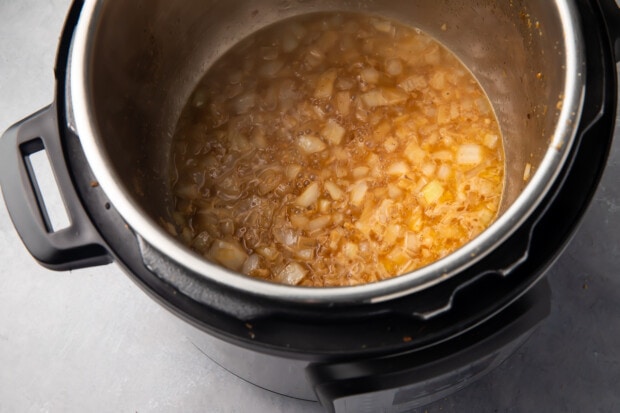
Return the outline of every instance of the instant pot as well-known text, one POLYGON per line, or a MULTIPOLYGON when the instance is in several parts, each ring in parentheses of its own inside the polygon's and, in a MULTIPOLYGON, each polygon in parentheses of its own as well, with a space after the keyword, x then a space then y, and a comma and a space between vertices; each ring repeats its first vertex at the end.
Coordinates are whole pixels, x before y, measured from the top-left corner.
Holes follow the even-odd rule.
POLYGON ((614 1, 495 2, 297 1, 221 2, 109 1, 74 1, 60 43, 56 68, 57 89, 55 103, 9 129, 1 139, 0 182, 11 218, 29 252, 44 266, 58 271, 117 262, 137 284, 166 307, 204 331, 200 338, 209 356, 231 372, 266 389, 294 397, 319 401, 330 411, 403 411, 432 401, 461 388, 495 367, 517 348, 549 312, 549 289, 543 274, 565 246, 589 202, 604 167, 613 131, 617 94, 614 51, 618 57, 620 14, 614 1), (159 223, 169 216, 170 197, 166 169, 171 134, 186 98, 212 62, 238 40, 272 22, 298 14, 326 10, 353 10, 382 15, 419 27, 447 45, 471 69, 489 95, 504 135, 507 165, 505 194, 498 220, 474 241, 434 264, 394 279, 356 287, 309 289, 272 284, 234 274, 201 259, 165 232, 159 223), (42 150, 48 155, 71 223, 65 229, 53 230, 29 157, 42 150), (526 167, 533 170, 530 179, 523 179, 526 167))

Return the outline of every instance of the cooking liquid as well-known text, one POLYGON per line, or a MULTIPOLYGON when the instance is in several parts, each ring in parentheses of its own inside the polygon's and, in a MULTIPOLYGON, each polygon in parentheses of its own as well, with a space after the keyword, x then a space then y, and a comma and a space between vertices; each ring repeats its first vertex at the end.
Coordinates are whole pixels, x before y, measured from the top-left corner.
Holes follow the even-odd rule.
POLYGON ((174 139, 172 184, 175 197, 175 226, 167 225, 184 243, 209 260, 236 271, 267 280, 301 286, 346 286, 377 281, 409 272, 448 255, 481 233, 495 219, 503 190, 504 156, 499 127, 491 106, 475 78, 450 51, 421 31, 381 18, 358 14, 310 14, 279 22, 242 41, 219 59, 198 84, 181 116, 174 139))

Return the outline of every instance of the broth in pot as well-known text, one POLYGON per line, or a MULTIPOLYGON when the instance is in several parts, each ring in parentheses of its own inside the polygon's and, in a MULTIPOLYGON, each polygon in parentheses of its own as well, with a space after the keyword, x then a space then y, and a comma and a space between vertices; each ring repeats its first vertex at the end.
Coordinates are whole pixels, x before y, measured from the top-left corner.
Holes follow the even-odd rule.
POLYGON ((348 286, 378 281, 409 272, 446 256, 473 239, 492 223, 498 212, 504 184, 504 152, 498 123, 485 93, 471 73, 449 50, 421 31, 379 17, 348 13, 320 13, 289 18, 259 31, 232 48, 213 65, 195 89, 180 118, 173 142, 172 186, 175 197, 174 225, 167 226, 181 241, 207 259, 235 271, 274 282, 311 287, 348 286))

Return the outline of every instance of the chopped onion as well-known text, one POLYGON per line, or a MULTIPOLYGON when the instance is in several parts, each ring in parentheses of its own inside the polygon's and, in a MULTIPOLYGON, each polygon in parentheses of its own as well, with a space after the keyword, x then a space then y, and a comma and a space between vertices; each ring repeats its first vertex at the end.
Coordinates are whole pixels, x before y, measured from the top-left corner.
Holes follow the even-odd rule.
POLYGON ((361 99, 367 107, 372 108, 382 106, 388 106, 403 103, 408 99, 409 95, 401 90, 394 88, 383 88, 381 89, 375 89, 361 95, 361 99))
POLYGON ((243 265, 241 270, 244 274, 248 275, 252 275, 253 272, 261 268, 261 259, 260 255, 255 254, 251 254, 245 261, 243 265))
POLYGON ((317 241, 315 238, 309 237, 300 237, 297 246, 298 247, 303 249, 308 248, 314 249, 317 245, 317 241))
POLYGON ((440 199, 444 192, 444 188, 441 183, 436 180, 434 180, 429 183, 422 188, 422 193, 425 200, 428 204, 432 204, 437 202, 440 199))
POLYGON ((330 181, 326 181, 324 185, 325 188, 331 197, 333 199, 337 201, 343 198, 344 194, 344 192, 334 183, 330 181))
POLYGON ((221 220, 220 225, 222 235, 226 235, 230 236, 234 234, 235 228, 235 224, 233 220, 229 218, 226 218, 221 220))
POLYGON ((482 150, 481 146, 476 144, 463 144, 458 147, 456 158, 457 163, 463 165, 477 165, 481 163, 483 159, 482 150))
POLYGON ((397 199, 402 197, 403 195, 403 191, 397 186, 393 184, 389 184, 391 185, 388 185, 388 195, 393 199, 397 199))
POLYGON ((294 214, 290 216, 290 221, 294 228, 301 230, 305 230, 307 228, 309 220, 305 215, 298 214, 294 214))
POLYGON ((359 247, 355 244, 351 242, 348 242, 344 244, 343 248, 343 252, 346 257, 350 259, 353 259, 357 257, 359 252, 359 247))
POLYGON ((339 145, 341 142, 345 134, 345 130, 337 121, 333 119, 329 119, 326 123, 321 133, 330 144, 335 145, 339 145))
POLYGON ((388 225, 386 229, 383 234, 383 237, 382 242, 387 245, 393 245, 396 241, 400 237, 402 233, 402 229, 400 225, 388 225))
POLYGON ((263 46, 259 48, 259 55, 262 59, 267 60, 273 60, 277 59, 279 55, 279 51, 278 47, 274 46, 263 46))
POLYGON ((326 144, 319 138, 315 136, 309 135, 303 135, 298 138, 297 143, 298 145, 305 153, 310 154, 322 151, 326 148, 326 144))
POLYGON ((323 213, 325 214, 329 212, 331 207, 331 203, 329 200, 325 199, 320 199, 318 204, 319 204, 318 208, 319 212, 323 213))
POLYGON ((419 75, 415 75, 407 78, 397 85, 406 92, 411 92, 415 90, 421 90, 427 87, 427 82, 423 76, 419 75))
POLYGON ((429 83, 434 89, 439 90, 443 90, 446 86, 445 73, 441 71, 437 71, 432 75, 429 83))
POLYGON ((295 251, 295 256, 300 259, 306 261, 310 261, 314 259, 314 254, 315 250, 313 249, 308 248, 306 249, 299 249, 295 251))
POLYGON ((397 161, 399 162, 392 163, 388 168, 386 171, 389 175, 400 176, 406 175, 409 171, 409 167, 406 162, 402 161, 397 161))
POLYGON ((449 123, 451 120, 451 106, 447 104, 445 104, 438 107, 436 119, 438 124, 443 125, 449 123))
POLYGON ((410 265, 411 259, 407 252, 400 247, 394 247, 389 253, 386 257, 387 261, 389 261, 389 265, 397 267, 391 270, 397 272, 401 272, 410 265))
POLYGON ((442 150, 440 151, 432 152, 431 157, 435 160, 450 162, 453 160, 453 153, 447 150, 442 150))
POLYGON ((350 107, 351 99, 349 91, 341 91, 336 94, 336 107, 341 116, 348 116, 350 111, 350 107))
POLYGON ((244 114, 246 113, 255 106, 257 98, 255 93, 249 92, 241 95, 235 98, 232 102, 232 106, 236 114, 244 114))
POLYGON ((389 21, 380 19, 374 19, 372 23, 375 29, 381 32, 386 33, 393 35, 394 35, 396 29, 393 24, 389 21))
POLYGON ((284 65, 284 61, 278 59, 276 60, 271 60, 266 62, 260 66, 258 70, 258 74, 263 77, 270 78, 275 77, 284 65))
POLYGON ((339 47, 340 51, 344 52, 355 53, 357 52, 355 39, 354 38, 350 33, 345 33, 342 37, 339 43, 339 47))
POLYGON ((338 35, 335 31, 331 30, 327 30, 320 37, 315 44, 321 51, 326 52, 334 46, 338 40, 338 35))
POLYGON ((498 146, 499 139, 498 135, 494 134, 486 134, 484 138, 484 145, 488 147, 490 149, 494 149, 498 146))
POLYGON ((279 255, 280 254, 276 247, 274 246, 263 246, 255 248, 257 249, 254 250, 259 254, 266 259, 270 261, 275 261, 279 255))
POLYGON ((261 108, 266 111, 273 111, 278 107, 279 101, 278 97, 279 93, 279 85, 273 84, 268 88, 261 94, 260 99, 261 108))
POLYGON ((193 240, 191 246, 197 250, 202 252, 207 251, 212 239, 211 240, 211 235, 206 231, 201 231, 193 240))
POLYGON ((324 53, 318 48, 314 47, 308 50, 308 52, 305 57, 305 61, 308 66, 314 69, 320 66, 323 61, 324 61, 325 57, 324 53))
POLYGON ((390 199, 383 199, 379 207, 374 210, 373 221, 374 224, 381 224, 381 227, 385 225, 389 222, 392 217, 394 210, 394 201, 390 199))
POLYGON ((227 200, 231 200, 238 199, 242 192, 241 183, 235 176, 231 174, 218 181, 216 184, 218 190, 217 192, 218 196, 222 198, 227 200))
POLYGON ((282 42, 282 49, 285 53, 289 53, 295 50, 299 45, 299 41, 295 36, 291 34, 288 34, 283 37, 282 42))
POLYGON ((402 73, 403 69, 403 65, 401 60, 397 58, 392 58, 387 60, 385 65, 386 71, 389 75, 394 76, 400 75, 402 73))
POLYGON ((298 239, 297 233, 291 228, 280 226, 273 228, 273 235, 276 241, 277 241, 285 246, 289 247, 293 246, 297 243, 298 239))
POLYGON ((531 172, 532 166, 530 163, 526 163, 525 169, 524 170, 523 179, 524 181, 528 181, 531 175, 531 172))
POLYGON ((296 22, 292 22, 288 25, 287 30, 290 31, 297 39, 301 39, 306 36, 308 31, 303 25, 296 22))
POLYGON ((314 97, 320 99, 325 99, 331 97, 333 92, 333 88, 334 82, 337 76, 337 69, 331 69, 322 73, 318 78, 314 94, 314 97))
POLYGON ((296 199, 295 202, 298 205, 302 207, 309 207, 314 204, 315 204, 319 196, 319 184, 316 182, 311 182, 305 189, 296 199))
POLYGON ((286 284, 292 285, 296 285, 300 283, 304 279, 308 272, 306 268, 300 264, 296 262, 291 262, 286 266, 279 272, 278 277, 280 281, 286 284))
POLYGON ((378 176, 383 171, 380 171, 381 166, 379 157, 376 153, 372 153, 367 156, 366 161, 366 165, 371 169, 373 176, 378 176))
POLYGON ((447 180, 450 177, 451 173, 451 168, 447 165, 442 163, 437 172, 437 177, 443 180, 447 180))
POLYGON ((323 228, 328 225, 331 221, 331 217, 328 215, 324 215, 309 221, 309 222, 307 227, 308 231, 312 232, 323 228))
POLYGON ((166 230, 169 234, 176 237, 177 235, 178 237, 178 233, 175 227, 172 223, 169 222, 165 222, 163 223, 166 230))
POLYGON ((421 170, 421 171, 425 176, 430 177, 434 175, 436 170, 436 165, 433 163, 429 163, 431 162, 423 164, 421 170))
POLYGON ((383 146, 386 151, 386 152, 391 153, 395 151, 398 147, 398 141, 392 137, 389 137, 384 141, 383 146))
POLYGON ((322 119, 325 117, 325 112, 323 108, 317 105, 313 105, 315 106, 312 106, 312 110, 316 116, 317 118, 322 119))
POLYGON ((221 237, 220 229, 219 224, 220 220, 224 214, 217 210, 211 211, 204 209, 197 212, 192 219, 192 225, 196 230, 205 231, 209 233, 213 237, 221 237))
POLYGON ((485 115, 490 114, 491 110, 488 100, 484 98, 480 98, 476 100, 476 106, 481 113, 485 115))
POLYGON ((229 142, 231 149, 241 152, 245 152, 249 151, 253 149, 253 147, 250 143, 246 137, 241 134, 236 132, 232 132, 229 136, 229 142))
POLYGON ((368 188, 366 181, 361 181, 351 186, 350 197, 350 202, 355 206, 360 206, 364 199, 366 195, 368 188))
POLYGON ((299 174, 301 170, 301 165, 294 164, 296 165, 288 165, 285 172, 287 179, 290 181, 294 180, 299 174))
POLYGON ((384 106, 388 104, 382 93, 380 89, 376 89, 362 95, 362 99, 366 106, 371 108, 379 106, 384 106))
POLYGON ((419 247, 419 239, 417 234, 413 232, 407 232, 405 236, 405 248, 410 251, 417 251, 419 247))
POLYGON ((298 87, 294 80, 290 79, 284 79, 279 85, 279 95, 278 93, 279 106, 282 111, 286 111, 293 108, 295 106, 295 102, 298 102, 301 96, 301 93, 298 89, 298 87))
POLYGON ((187 185, 177 185, 175 188, 175 195, 180 198, 188 200, 192 200, 197 199, 200 195, 198 186, 192 183, 187 185))
POLYGON ((227 241, 221 240, 215 240, 212 245, 208 253, 209 257, 224 266, 232 270, 239 271, 248 257, 248 255, 242 247, 236 241, 232 240, 227 241))
POLYGON ((414 165, 418 165, 423 162, 426 157, 426 151, 421 148, 416 142, 411 142, 405 149, 405 155, 414 165))
POLYGON ((495 217, 496 213, 492 211, 487 208, 483 208, 479 211, 477 211, 478 217, 481 224, 485 227, 491 224, 491 223, 495 217))
POLYGON ((181 236, 180 238, 183 243, 187 245, 191 244, 193 236, 193 232, 190 228, 186 227, 182 229, 181 236))
POLYGON ((355 168, 354 168, 352 172, 353 177, 357 179, 365 177, 368 175, 369 169, 367 166, 360 166, 355 168))
POLYGON ((341 213, 336 213, 333 215, 332 222, 333 224, 337 226, 339 226, 343 224, 344 220, 344 215, 341 213))
POLYGON ((345 166, 341 166, 341 165, 336 168, 336 175, 338 178, 342 178, 347 176, 349 172, 349 171, 345 166))
POLYGON ((238 84, 242 81, 243 77, 243 72, 239 70, 233 72, 228 76, 228 80, 230 84, 238 84))
POLYGON ((371 84, 375 84, 378 82, 379 78, 379 72, 375 69, 371 67, 367 67, 362 70, 360 74, 362 80, 367 83, 371 84))
POLYGON ((460 108, 458 103, 456 102, 451 102, 450 107, 450 118, 453 119, 457 119, 460 115, 460 108))
POLYGON ((278 170, 272 169, 267 169, 259 175, 259 179, 258 192, 261 195, 265 195, 275 190, 280 184, 283 180, 283 176, 278 170))
POLYGON ((261 148, 266 148, 268 144, 266 138, 265 132, 263 128, 258 127, 253 130, 253 131, 251 135, 251 141, 254 146, 261 148))
POLYGON ((192 104, 196 107, 200 107, 204 105, 207 101, 207 94, 205 90, 203 89, 197 89, 194 93, 192 99, 192 104))
POLYGON ((424 56, 424 60, 427 64, 432 65, 437 65, 440 63, 441 59, 440 49, 438 45, 434 44, 427 48, 426 52, 424 56))
POLYGON ((350 91, 355 85, 356 87, 356 81, 351 78, 347 77, 341 77, 343 76, 336 78, 335 85, 336 89, 340 90, 341 91, 350 91))
POLYGON ((392 128, 393 122, 381 121, 374 129, 373 136, 380 141, 385 139, 383 145, 387 152, 392 152, 390 146, 397 145, 397 141, 392 137, 386 138, 388 134, 392 128))

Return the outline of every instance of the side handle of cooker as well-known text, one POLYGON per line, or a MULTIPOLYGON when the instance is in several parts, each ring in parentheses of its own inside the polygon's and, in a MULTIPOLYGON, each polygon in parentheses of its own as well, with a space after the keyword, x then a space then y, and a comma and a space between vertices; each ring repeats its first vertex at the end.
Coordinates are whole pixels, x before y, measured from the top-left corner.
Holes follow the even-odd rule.
POLYGON ((620 8, 616 0, 601 0, 600 3, 606 23, 607 28, 613 48, 616 62, 620 62, 620 8))
POLYGON ((549 314, 551 290, 547 281, 543 279, 524 296, 504 310, 499 317, 495 317, 472 330, 456 338, 429 348, 363 360, 330 364, 310 364, 306 370, 306 375, 322 405, 330 412, 343 413, 360 413, 381 411, 404 412, 436 401, 465 387, 494 369, 518 349, 529 337, 531 333, 549 314))
POLYGON ((55 105, 50 105, 9 128, 0 139, 0 184, 10 217, 21 239, 32 256, 43 266, 53 270, 67 270, 110 263, 112 259, 83 208, 74 188, 64 157, 58 131, 57 114, 55 105), (66 212, 68 222, 63 229, 54 230, 30 157, 40 151, 45 151, 66 212))

